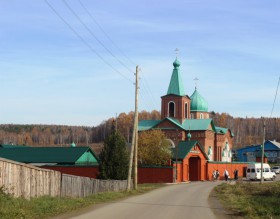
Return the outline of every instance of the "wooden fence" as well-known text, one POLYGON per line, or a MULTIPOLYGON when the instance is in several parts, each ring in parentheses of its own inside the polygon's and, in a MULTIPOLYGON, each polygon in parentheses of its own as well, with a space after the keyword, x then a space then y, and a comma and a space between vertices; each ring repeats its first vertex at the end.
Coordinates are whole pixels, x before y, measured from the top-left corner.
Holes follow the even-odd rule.
POLYGON ((64 197, 83 197, 94 194, 102 192, 117 191, 122 191, 126 190, 127 186, 127 181, 125 180, 102 180, 85 177, 82 177, 65 174, 62 174, 61 192, 61 196, 64 197))
POLYGON ((61 180, 61 173, 56 171, 43 169, 34 166, 13 161, 1 158, 0 159, 0 187, 3 187, 5 192, 11 194, 15 197, 23 197, 29 199, 33 197, 37 197, 46 195, 54 197, 60 195, 61 180))
POLYGON ((0 159, 0 188, 3 187, 5 192, 11 194, 15 197, 22 197, 29 199, 33 197, 38 197, 46 195, 54 197, 56 196, 67 197, 83 197, 101 192, 116 191, 124 191, 127 187, 127 180, 98 180, 87 177, 83 177, 65 174, 63 174, 57 171, 39 168, 32 165, 25 164, 1 158, 0 159))

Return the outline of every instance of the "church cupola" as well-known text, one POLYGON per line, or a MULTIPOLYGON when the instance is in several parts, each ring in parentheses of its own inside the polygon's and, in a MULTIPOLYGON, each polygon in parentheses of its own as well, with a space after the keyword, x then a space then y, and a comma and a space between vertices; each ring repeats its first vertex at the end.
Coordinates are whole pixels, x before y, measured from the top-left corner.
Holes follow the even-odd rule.
POLYGON ((197 90, 197 88, 195 88, 195 90, 191 96, 191 106, 190 104, 191 117, 194 119, 205 119, 209 118, 208 108, 208 104, 206 100, 201 96, 197 90))
POLYGON ((185 96, 185 93, 183 83, 181 78, 180 71, 179 66, 180 68, 180 63, 178 59, 176 57, 176 59, 173 63, 174 68, 172 74, 168 89, 167 94, 172 94, 180 96, 185 96))
POLYGON ((163 119, 167 117, 176 119, 180 122, 182 123, 184 119, 190 118, 190 98, 187 96, 185 94, 184 88, 182 80, 180 73, 180 63, 178 59, 176 57, 176 59, 173 63, 173 69, 172 74, 169 85, 168 90, 166 95, 162 97, 161 112, 161 118, 163 119))

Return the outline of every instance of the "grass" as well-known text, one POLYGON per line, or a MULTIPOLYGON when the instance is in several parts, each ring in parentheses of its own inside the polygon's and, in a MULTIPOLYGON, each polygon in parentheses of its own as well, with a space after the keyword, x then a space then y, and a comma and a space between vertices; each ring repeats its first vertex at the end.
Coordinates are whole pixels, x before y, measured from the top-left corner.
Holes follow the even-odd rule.
POLYGON ((222 184, 216 187, 215 192, 218 197, 222 202, 226 208, 232 210, 236 215, 244 217, 244 218, 253 219, 265 218, 272 219, 280 218, 280 182, 266 183, 262 184, 256 183, 245 183, 239 182, 234 185, 226 184, 222 184))
POLYGON ((29 201, 22 198, 14 198, 11 196, 4 193, 3 188, 0 188, 0 218, 3 219, 18 219, 16 218, 24 219, 43 218, 47 218, 68 212, 86 207, 91 205, 113 201, 124 198, 134 195, 142 194, 157 188, 164 186, 163 184, 141 184, 143 185, 138 185, 138 189, 128 192, 111 192, 101 193, 83 198, 64 198, 50 197, 46 196, 38 198, 34 198, 29 201))

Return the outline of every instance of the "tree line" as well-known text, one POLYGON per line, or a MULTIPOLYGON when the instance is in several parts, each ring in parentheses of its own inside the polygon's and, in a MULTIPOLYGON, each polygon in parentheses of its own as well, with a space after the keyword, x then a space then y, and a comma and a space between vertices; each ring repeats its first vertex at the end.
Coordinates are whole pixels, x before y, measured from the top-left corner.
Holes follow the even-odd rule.
MULTIPOLYGON (((73 126, 51 125, 26 125, 6 124, 0 125, 0 144, 10 144, 36 146, 61 146, 70 145, 73 141, 78 145, 89 145, 102 142, 106 139, 111 132, 111 128, 114 121, 117 130, 124 138, 126 142, 131 143, 132 137, 134 112, 130 112, 128 113, 121 113, 115 118, 109 118, 97 126, 87 127, 89 126, 73 126)), ((210 116, 213 120, 216 126, 229 128, 235 135, 233 143, 235 148, 241 147, 247 145, 260 144, 263 140, 263 121, 265 120, 266 125, 265 134, 267 140, 275 140, 280 142, 280 118, 235 118, 226 113, 220 113, 210 112, 210 116)), ((160 120, 160 112, 155 110, 151 112, 143 111, 139 113, 139 120, 160 120)))

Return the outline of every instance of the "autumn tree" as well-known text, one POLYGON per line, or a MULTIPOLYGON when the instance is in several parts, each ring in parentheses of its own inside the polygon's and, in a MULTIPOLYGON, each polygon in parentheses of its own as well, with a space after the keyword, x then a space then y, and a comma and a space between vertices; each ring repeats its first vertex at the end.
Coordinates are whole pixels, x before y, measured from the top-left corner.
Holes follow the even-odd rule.
POLYGON ((159 166, 166 165, 169 159, 171 159, 171 155, 170 144, 163 132, 159 130, 150 130, 152 131, 147 131, 139 133, 138 148, 138 159, 140 164, 145 165, 155 165, 159 166))
POLYGON ((114 130, 113 130, 111 134, 105 139, 103 149, 99 157, 100 159, 100 165, 99 167, 100 173, 99 177, 102 179, 108 179, 123 180, 127 178, 128 170, 129 158, 128 153, 126 148, 126 144, 124 139, 120 133, 114 130))

